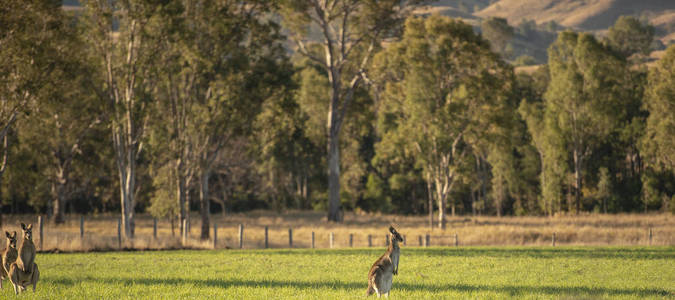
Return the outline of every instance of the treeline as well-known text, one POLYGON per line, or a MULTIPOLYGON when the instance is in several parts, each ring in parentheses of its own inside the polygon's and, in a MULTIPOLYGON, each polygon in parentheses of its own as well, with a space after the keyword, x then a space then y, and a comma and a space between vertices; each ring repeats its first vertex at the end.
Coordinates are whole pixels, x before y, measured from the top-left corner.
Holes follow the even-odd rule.
POLYGON ((548 50, 548 63, 532 74, 518 73, 497 52, 504 41, 489 41, 466 23, 441 16, 417 17, 410 15, 419 1, 245 1, 175 0, 83 1, 83 10, 63 12, 60 1, 0 0, 0 138, 2 142, 1 195, 3 213, 46 212, 58 224, 66 213, 121 212, 126 236, 134 235, 134 213, 145 212, 182 223, 189 211, 200 210, 204 226, 201 237, 208 238, 209 213, 262 208, 280 210, 287 208, 327 210, 329 220, 339 221, 344 210, 413 214, 438 214, 438 226, 445 226, 444 214, 551 215, 559 213, 598 212, 667 211, 675 208, 675 48, 671 46, 660 60, 647 67, 642 58, 652 42, 654 29, 630 18, 621 18, 605 38, 562 30, 548 50))

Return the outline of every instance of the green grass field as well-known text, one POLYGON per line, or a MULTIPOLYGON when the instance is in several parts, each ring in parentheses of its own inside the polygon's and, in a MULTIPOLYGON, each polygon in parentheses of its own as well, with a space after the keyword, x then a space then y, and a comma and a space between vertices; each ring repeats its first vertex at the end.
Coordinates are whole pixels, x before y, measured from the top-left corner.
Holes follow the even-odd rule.
MULTIPOLYGON (((20 298, 69 299, 174 299, 179 298, 202 299, 310 299, 323 298, 350 299, 365 298, 367 273, 372 263, 383 253, 384 249, 364 249, 316 250, 303 249, 287 250, 158 251, 62 254, 38 254, 36 260, 42 272, 36 295, 30 289, 20 298)), ((407 248, 403 247, 399 275, 395 276, 390 298, 427 299, 451 298, 462 299, 559 299, 600 298, 623 299, 649 298, 654 299, 675 299, 675 247, 532 247, 407 248)), ((13 298, 13 290, 9 281, 4 281, 0 298, 13 298)))

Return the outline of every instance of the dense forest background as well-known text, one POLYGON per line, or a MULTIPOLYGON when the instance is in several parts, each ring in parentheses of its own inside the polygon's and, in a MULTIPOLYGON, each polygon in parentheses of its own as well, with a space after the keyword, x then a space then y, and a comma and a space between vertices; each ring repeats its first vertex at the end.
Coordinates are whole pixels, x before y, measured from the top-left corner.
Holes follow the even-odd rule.
MULTIPOLYGON (((170 0, 81 1, 77 9, 64 9, 61 1, 33 0, 0 0, 0 196, 3 213, 43 213, 59 224, 66 213, 121 212, 126 235, 134 236, 134 213, 147 212, 162 218, 184 219, 188 211, 200 211, 208 233, 208 214, 257 209, 310 209, 327 211, 329 220, 339 221, 342 210, 427 215, 444 227, 444 214, 531 215, 589 212, 616 212, 675 211, 675 47, 654 38, 661 31, 639 17, 620 16, 607 31, 588 33, 555 23, 526 21, 515 27, 505 18, 489 17, 473 22, 431 13, 422 1, 248 1, 170 0), (522 48, 522 40, 545 43, 544 50, 522 48), (516 70, 515 66, 540 64, 536 67, 516 70)), ((477 1, 473 9, 490 12, 490 1, 477 1)))

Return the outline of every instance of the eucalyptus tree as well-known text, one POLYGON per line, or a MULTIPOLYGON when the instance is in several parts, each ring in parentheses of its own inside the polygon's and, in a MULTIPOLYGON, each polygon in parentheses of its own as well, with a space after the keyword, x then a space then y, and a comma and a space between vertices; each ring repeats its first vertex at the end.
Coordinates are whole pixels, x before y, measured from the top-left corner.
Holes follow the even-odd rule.
POLYGON ((174 170, 180 214, 184 219, 186 212, 184 205, 190 179, 193 174, 198 180, 202 226, 200 238, 209 239, 209 223, 210 199, 209 180, 225 148, 235 141, 250 134, 255 119, 263 102, 278 100, 286 95, 289 73, 284 50, 280 42, 279 26, 268 17, 272 3, 265 1, 224 2, 220 1, 179 1, 178 16, 182 21, 176 27, 178 31, 173 39, 165 42, 170 52, 165 61, 168 69, 162 72, 161 94, 166 96, 168 112, 171 122, 168 135, 171 139, 170 151, 174 170))
POLYGON ((158 21, 160 15, 170 8, 170 2, 158 2, 146 0, 112 1, 89 0, 83 2, 85 9, 84 18, 88 31, 85 35, 93 56, 97 59, 95 66, 102 79, 100 83, 94 86, 94 90, 99 97, 106 102, 106 112, 112 135, 112 140, 119 179, 121 212, 123 229, 126 237, 133 238, 135 229, 135 215, 138 163, 144 144, 146 127, 149 117, 148 108, 153 99, 151 95, 155 82, 151 80, 152 66, 160 49, 152 30, 152 23, 158 21))
POLYGON ((64 24, 59 11, 60 3, 47 1, 1 0, 0 5, 0 139, 2 151, 2 156, 0 164, 0 176, 4 173, 8 164, 9 148, 9 142, 8 135, 16 121, 21 115, 30 113, 31 109, 36 107, 36 100, 48 94, 44 87, 54 82, 54 64, 57 58, 51 53, 59 50, 59 42, 64 24))
POLYGON ((382 41, 398 33, 402 22, 419 0, 394 1, 390 0, 383 1, 369 0, 362 1, 346 0, 283 0, 280 11, 287 29, 291 32, 290 36, 296 47, 296 51, 318 64, 327 75, 330 84, 326 128, 328 162, 328 221, 340 221, 340 155, 339 144, 340 134, 347 112, 356 90, 365 78, 365 72, 374 53, 379 47, 382 41), (318 44, 324 50, 320 52, 312 51, 312 44, 318 44))
POLYGON ((628 57, 636 53, 640 53, 644 55, 648 55, 654 36, 654 27, 648 24, 643 23, 637 18, 630 16, 620 16, 612 27, 610 27, 607 34, 606 41, 609 45, 611 47, 626 57, 628 57))
POLYGON ((649 72, 647 85, 643 104, 645 109, 649 112, 645 133, 640 142, 641 151, 646 154, 648 167, 652 172, 643 175, 643 196, 645 203, 651 198, 662 198, 662 208, 666 208, 670 200, 671 210, 675 209, 675 190, 673 186, 673 179, 675 171, 675 46, 671 45, 667 50, 665 54, 649 72), (663 181, 662 188, 657 190, 653 183, 663 181), (651 175, 654 173, 661 173, 661 175, 651 175))
POLYGON ((653 159, 656 165, 660 165, 671 170, 675 170, 675 55, 675 46, 671 45, 667 50, 665 55, 660 59, 655 67, 650 70, 648 77, 648 81, 645 96, 644 106, 649 112, 649 116, 647 122, 646 134, 643 139, 642 144, 643 148, 648 152, 653 159))
MULTIPOLYGON (((489 137, 499 124, 504 108, 508 105, 510 92, 512 88, 512 70, 490 50, 488 43, 473 32, 471 26, 445 17, 433 16, 426 19, 410 18, 406 23, 402 40, 392 44, 376 57, 377 80, 387 80, 385 90, 381 96, 380 118, 385 119, 384 126, 380 127, 382 139, 377 149, 389 149, 401 147, 405 153, 413 153, 417 163, 424 171, 426 179, 433 188, 439 208, 439 228, 445 228, 445 213, 448 197, 456 184, 466 157, 481 146, 483 140, 489 137)), ((452 201, 452 211, 454 215, 456 202, 452 201)))
POLYGON ((583 178, 588 158, 601 142, 610 134, 617 123, 618 110, 623 108, 627 99, 626 68, 625 61, 615 55, 608 49, 599 43, 591 34, 568 32, 560 33, 558 39, 549 48, 549 64, 551 81, 545 95, 545 108, 547 116, 551 118, 550 126, 558 128, 566 150, 572 160, 572 169, 574 173, 574 201, 577 213, 580 210, 583 178))

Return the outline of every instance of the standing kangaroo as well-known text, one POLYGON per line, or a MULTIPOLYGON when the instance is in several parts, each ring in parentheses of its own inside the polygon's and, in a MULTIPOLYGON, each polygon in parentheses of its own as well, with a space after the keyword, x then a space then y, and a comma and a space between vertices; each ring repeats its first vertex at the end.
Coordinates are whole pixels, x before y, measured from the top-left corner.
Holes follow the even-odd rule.
POLYGON ((375 292, 380 297, 383 293, 387 298, 392 287, 393 275, 398 275, 398 267, 400 255, 400 248, 398 243, 403 241, 401 236, 392 225, 389 229, 390 233, 388 238, 390 242, 386 251, 372 266, 368 274, 368 282, 367 297, 375 292))
POLYGON ((33 292, 35 292, 38 279, 39 279, 39 273, 38 266, 34 262, 36 254, 35 246, 32 240, 32 223, 27 226, 23 223, 21 223, 24 238, 22 243, 18 250, 18 257, 15 263, 12 264, 8 270, 8 276, 14 287, 15 294, 17 294, 21 291, 25 290, 26 286, 33 285, 33 292))
POLYGON ((32 240, 32 223, 27 226, 22 222, 21 225, 23 232, 23 241, 21 245, 18 250, 19 256, 16 263, 20 267, 22 271, 27 272, 32 271, 28 268, 32 268, 33 264, 36 254, 36 249, 34 244, 32 240))
POLYGON ((17 241, 16 237, 17 235, 15 230, 13 235, 6 231, 7 243, 6 249, 3 251, 1 260, 3 265, 0 268, 0 289, 2 289, 2 281, 9 278, 9 270, 11 265, 16 261, 18 254, 16 247, 17 241))

